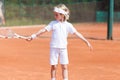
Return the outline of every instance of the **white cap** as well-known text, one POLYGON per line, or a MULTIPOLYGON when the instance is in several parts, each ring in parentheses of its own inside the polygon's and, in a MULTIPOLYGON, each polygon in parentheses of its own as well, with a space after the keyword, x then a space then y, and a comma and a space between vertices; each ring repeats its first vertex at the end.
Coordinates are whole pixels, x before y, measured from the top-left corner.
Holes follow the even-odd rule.
POLYGON ((60 13, 65 15, 69 14, 63 10, 59 8, 55 7, 54 10, 54 12, 60 13))

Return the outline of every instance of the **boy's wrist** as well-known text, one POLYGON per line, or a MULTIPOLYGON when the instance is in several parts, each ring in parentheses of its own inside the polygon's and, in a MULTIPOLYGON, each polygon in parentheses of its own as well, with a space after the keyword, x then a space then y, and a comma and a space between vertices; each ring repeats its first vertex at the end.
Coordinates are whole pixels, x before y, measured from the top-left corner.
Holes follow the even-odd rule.
POLYGON ((34 39, 38 36, 36 34, 32 34, 31 37, 33 39, 34 39))

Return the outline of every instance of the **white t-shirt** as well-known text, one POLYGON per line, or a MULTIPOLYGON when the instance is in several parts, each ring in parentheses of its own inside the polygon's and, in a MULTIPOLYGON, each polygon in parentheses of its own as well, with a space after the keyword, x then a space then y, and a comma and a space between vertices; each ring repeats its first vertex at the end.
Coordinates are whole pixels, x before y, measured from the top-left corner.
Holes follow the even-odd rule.
POLYGON ((67 46, 67 41, 68 33, 71 33, 72 34, 76 32, 76 30, 71 23, 67 22, 68 21, 63 22, 57 21, 52 21, 48 24, 49 25, 44 28, 49 32, 50 31, 52 31, 52 35, 50 45, 50 47, 55 48, 66 48, 67 46))

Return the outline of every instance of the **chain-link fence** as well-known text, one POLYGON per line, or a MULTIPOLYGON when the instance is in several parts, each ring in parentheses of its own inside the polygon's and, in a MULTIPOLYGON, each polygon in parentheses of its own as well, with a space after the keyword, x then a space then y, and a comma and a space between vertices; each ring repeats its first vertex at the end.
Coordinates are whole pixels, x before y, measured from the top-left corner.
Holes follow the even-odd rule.
MULTIPOLYGON (((71 12, 70 18, 70 22, 78 22, 76 23, 83 22, 105 22, 107 19, 107 8, 106 10, 101 7, 103 7, 103 3, 105 5, 103 1, 105 0, 90 0, 87 2, 83 2, 83 0, 73 0, 75 1, 69 0, 63 0, 64 2, 62 2, 59 0, 51 0, 53 1, 49 0, 14 0, 14 3, 6 0, 0 0, 3 1, 5 4, 5 11, 6 25, 30 25, 43 24, 47 23, 52 20, 54 19, 53 12, 53 7, 58 4, 61 3, 63 3, 67 5, 71 12), (69 2, 66 2, 64 1, 68 1, 69 2)), ((115 18, 114 16, 116 22, 120 21, 120 12, 118 11, 116 12, 115 13, 115 18)))

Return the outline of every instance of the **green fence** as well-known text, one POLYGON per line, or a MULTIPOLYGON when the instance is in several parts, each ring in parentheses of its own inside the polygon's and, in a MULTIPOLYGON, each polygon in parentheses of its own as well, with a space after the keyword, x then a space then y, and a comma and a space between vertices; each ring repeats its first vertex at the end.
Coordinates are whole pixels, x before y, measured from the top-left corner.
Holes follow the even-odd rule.
MULTIPOLYGON (((104 14, 100 14, 100 12, 98 15, 97 11, 102 11, 101 7, 103 6, 103 1, 105 0, 87 0, 85 1, 87 2, 83 2, 86 0, 62 0, 63 1, 59 0, 14 0, 14 2, 7 0, 3 0, 4 4, 5 2, 4 8, 5 12, 4 10, 6 21, 6 26, 17 25, 36 25, 49 23, 50 21, 54 19, 53 12, 53 7, 58 4, 61 3, 63 3, 67 5, 70 10, 71 14, 70 16, 70 20, 68 21, 77 23, 82 22, 104 22, 101 17, 103 17, 103 15, 106 20, 106 16, 104 14), (100 19, 101 18, 101 21, 100 19)), ((120 19, 117 17, 116 21, 120 21, 120 19)), ((115 14, 118 16, 120 15, 120 14, 115 14)))
MULTIPOLYGON (((108 16, 108 12, 102 11, 96 11, 96 22, 107 22, 108 16)), ((119 22, 120 20, 120 12, 114 12, 114 22, 119 22)))

